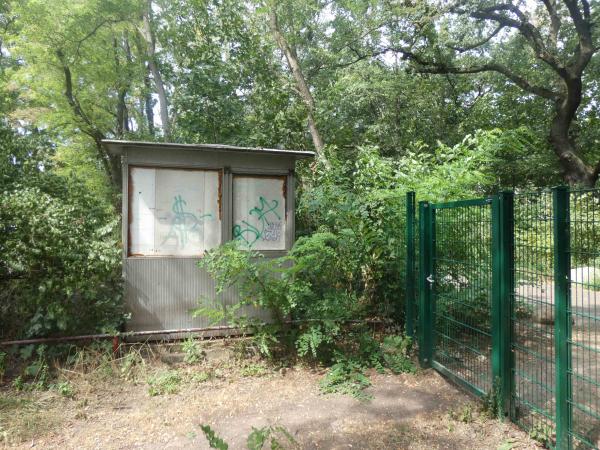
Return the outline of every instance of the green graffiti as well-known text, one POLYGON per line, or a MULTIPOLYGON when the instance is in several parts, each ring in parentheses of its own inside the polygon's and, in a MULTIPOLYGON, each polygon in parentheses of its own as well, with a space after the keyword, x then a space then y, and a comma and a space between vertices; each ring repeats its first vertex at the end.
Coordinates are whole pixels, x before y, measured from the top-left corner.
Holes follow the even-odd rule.
POLYGON ((206 218, 213 217, 210 213, 197 216, 190 212, 185 211, 184 207, 187 206, 187 202, 179 194, 173 198, 172 211, 174 215, 171 221, 171 226, 169 232, 163 241, 161 245, 164 245, 169 240, 174 239, 178 247, 182 248, 186 246, 190 238, 189 233, 198 233, 199 238, 203 230, 202 226, 206 218))
POLYGON ((279 241, 281 233, 281 217, 276 210, 279 204, 275 198, 270 202, 260 195, 258 206, 254 206, 249 212, 249 216, 256 216, 256 226, 243 219, 240 224, 233 225, 233 238, 243 242, 250 248, 260 239, 268 241, 279 241))

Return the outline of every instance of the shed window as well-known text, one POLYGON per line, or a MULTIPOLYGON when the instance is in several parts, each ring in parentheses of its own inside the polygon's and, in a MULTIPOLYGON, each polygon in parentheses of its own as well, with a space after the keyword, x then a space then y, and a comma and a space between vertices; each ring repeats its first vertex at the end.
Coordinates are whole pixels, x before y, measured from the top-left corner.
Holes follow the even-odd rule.
POLYGON ((221 178, 219 171, 130 167, 129 206, 129 256, 198 256, 221 243, 221 235, 220 186, 221 178))
POLYGON ((286 246, 286 179, 282 176, 273 177, 269 176, 251 176, 235 175, 233 181, 233 238, 238 241, 242 247, 255 250, 284 250, 286 246))

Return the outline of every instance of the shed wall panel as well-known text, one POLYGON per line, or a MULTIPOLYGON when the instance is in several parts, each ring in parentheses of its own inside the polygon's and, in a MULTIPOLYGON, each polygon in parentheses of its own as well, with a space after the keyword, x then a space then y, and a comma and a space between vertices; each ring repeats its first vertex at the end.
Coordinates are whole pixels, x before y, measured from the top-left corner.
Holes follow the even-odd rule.
MULTIPOLYGON (((221 295, 218 301, 213 279, 206 271, 197 266, 198 259, 192 258, 128 258, 125 262, 125 291, 127 308, 131 315, 131 319, 127 324, 127 331, 145 331, 173 329, 207 327, 215 324, 202 317, 193 318, 190 311, 200 306, 200 299, 206 303, 216 307, 222 301, 225 306, 236 304, 239 298, 235 290, 229 290, 221 295)), ((250 312, 257 317, 268 318, 268 312, 246 308, 245 312, 250 312)), ((225 323, 215 325, 227 325, 225 323)))
POLYGON ((133 254, 149 254, 154 252, 155 244, 155 223, 154 218, 156 201, 155 196, 155 169, 143 168, 137 168, 135 167, 131 169, 131 211, 130 236, 131 240, 130 245, 130 252, 133 254))

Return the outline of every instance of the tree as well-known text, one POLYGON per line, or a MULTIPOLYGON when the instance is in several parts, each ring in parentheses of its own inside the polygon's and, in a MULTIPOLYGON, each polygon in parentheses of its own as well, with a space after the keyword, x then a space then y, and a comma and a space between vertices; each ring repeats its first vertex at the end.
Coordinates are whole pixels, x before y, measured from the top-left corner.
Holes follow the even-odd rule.
MULTIPOLYGON (((143 8, 141 24, 139 28, 140 35, 144 38, 147 66, 152 76, 159 100, 160 114, 163 130, 163 136, 165 141, 169 141, 171 137, 171 127, 169 115, 169 108, 166 88, 159 67, 156 55, 156 37, 154 29, 155 28, 153 16, 153 4, 152 0, 147 0, 145 7, 143 8)), ((148 100, 146 100, 146 112, 149 118, 154 116, 148 104, 148 100)), ((149 130, 152 130, 153 125, 149 125, 149 130)))
POLYGON ((63 145, 75 142, 73 149, 80 146, 79 134, 86 135, 97 156, 98 163, 113 186, 116 205, 121 187, 121 164, 120 157, 109 154, 102 144, 104 138, 153 138, 155 129, 152 96, 152 88, 157 90, 161 105, 163 136, 168 137, 170 121, 164 118, 168 110, 164 85, 160 77, 150 13, 151 4, 144 0, 79 0, 67 3, 47 0, 28 0, 13 3, 14 12, 18 16, 19 32, 11 41, 11 53, 23 63, 13 77, 20 87, 27 87, 28 93, 21 96, 24 104, 13 113, 15 119, 24 123, 50 129, 58 136, 63 145), (149 70, 155 83, 150 83, 149 70))
POLYGON ((290 45, 284 35, 279 23, 276 1, 269 6, 269 25, 275 41, 277 45, 284 55, 290 70, 296 83, 296 87, 307 109, 307 118, 309 130, 313 141, 314 147, 318 157, 322 157, 324 143, 316 123, 315 116, 315 101, 308 85, 297 55, 296 49, 290 45))
MULTIPOLYGON (((586 158, 585 152, 577 146, 573 133, 573 126, 581 112, 580 106, 585 99, 585 83, 589 68, 600 47, 597 23, 600 16, 597 3, 586 0, 541 0, 530 10, 527 2, 515 1, 506 2, 464 0, 442 5, 438 2, 429 2, 421 6, 402 10, 403 18, 389 25, 391 45, 383 46, 378 50, 399 52, 417 72, 435 74, 470 74, 493 73, 500 75, 523 91, 523 95, 542 98, 552 105, 548 139, 560 163, 564 178, 569 184, 595 185, 600 173, 600 158, 596 155, 586 158)), ((400 11, 390 11, 389 19, 400 11)))

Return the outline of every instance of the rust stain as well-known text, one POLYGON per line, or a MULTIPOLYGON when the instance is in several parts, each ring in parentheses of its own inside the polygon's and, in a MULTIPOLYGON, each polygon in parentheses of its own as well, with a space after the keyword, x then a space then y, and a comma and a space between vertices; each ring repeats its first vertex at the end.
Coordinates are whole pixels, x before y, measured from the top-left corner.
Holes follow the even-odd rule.
POLYGON ((285 202, 286 201, 287 203, 287 176, 283 177, 282 178, 282 194, 285 202))
POLYGON ((222 187, 223 175, 223 171, 219 171, 218 174, 218 196, 217 200, 218 204, 218 208, 219 220, 222 220, 222 187))

